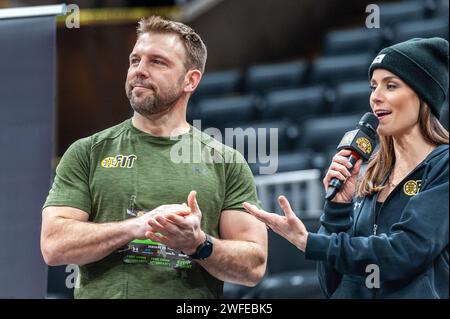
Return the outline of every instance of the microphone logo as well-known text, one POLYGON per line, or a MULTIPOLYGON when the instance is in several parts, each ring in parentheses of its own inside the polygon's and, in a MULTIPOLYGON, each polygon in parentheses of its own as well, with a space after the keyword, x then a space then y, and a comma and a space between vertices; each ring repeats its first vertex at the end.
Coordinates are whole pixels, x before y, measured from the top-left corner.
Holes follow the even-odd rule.
POLYGON ((365 161, 369 160, 370 156, 374 150, 374 146, 376 142, 375 136, 372 136, 363 130, 361 129, 357 129, 346 132, 346 133, 340 142, 337 148, 338 151, 344 149, 351 149, 358 153, 360 157, 362 157, 365 161))
MULTIPOLYGON (((378 119, 374 114, 367 112, 360 120, 355 130, 348 131, 344 136, 338 145, 337 150, 347 149, 352 151, 350 156, 348 158, 349 163, 353 165, 361 158, 364 161, 368 161, 376 145, 377 141, 376 130, 379 123, 378 119)), ((345 181, 340 180, 337 178, 332 178, 329 183, 327 192, 325 196, 325 200, 332 200, 340 190, 345 181)), ((351 168, 349 170, 351 173, 351 168)))
POLYGON ((367 154, 371 154, 372 152, 372 146, 371 141, 364 137, 360 137, 356 140, 356 144, 359 149, 363 152, 367 154))

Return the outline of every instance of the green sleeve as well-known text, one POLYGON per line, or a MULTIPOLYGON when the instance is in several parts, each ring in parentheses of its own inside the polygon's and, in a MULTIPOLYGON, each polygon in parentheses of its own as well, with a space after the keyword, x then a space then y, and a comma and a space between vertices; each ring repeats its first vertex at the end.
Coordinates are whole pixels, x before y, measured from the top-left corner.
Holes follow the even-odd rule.
POLYGON ((51 189, 44 205, 44 208, 50 206, 67 206, 77 208, 90 214, 91 210, 91 199, 89 187, 90 151, 90 138, 84 138, 73 143, 64 154, 56 170, 56 175, 51 189))
POLYGON ((234 157, 234 161, 226 164, 226 174, 225 197, 222 210, 236 210, 245 211, 242 204, 245 201, 260 207, 253 175, 247 163, 240 152, 235 151, 234 157))

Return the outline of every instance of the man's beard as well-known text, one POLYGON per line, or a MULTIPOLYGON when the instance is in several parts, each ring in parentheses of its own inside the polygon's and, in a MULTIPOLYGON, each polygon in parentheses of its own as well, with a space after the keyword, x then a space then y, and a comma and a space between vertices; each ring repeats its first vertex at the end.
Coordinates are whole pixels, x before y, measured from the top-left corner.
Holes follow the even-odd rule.
POLYGON ((153 90, 153 95, 148 95, 143 98, 139 101, 132 93, 133 87, 135 83, 127 85, 127 96, 134 111, 140 114, 145 117, 161 113, 168 111, 183 94, 181 84, 168 90, 166 94, 159 94, 154 86, 144 86, 149 87, 153 90))

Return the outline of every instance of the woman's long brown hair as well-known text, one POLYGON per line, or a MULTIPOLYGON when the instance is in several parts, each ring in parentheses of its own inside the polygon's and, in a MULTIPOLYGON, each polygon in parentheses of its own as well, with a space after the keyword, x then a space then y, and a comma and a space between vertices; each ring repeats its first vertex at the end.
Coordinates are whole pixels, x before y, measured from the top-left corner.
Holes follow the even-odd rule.
MULTIPOLYGON (((379 136, 380 146, 378 150, 370 161, 364 174, 358 184, 356 194, 359 197, 369 196, 375 192, 381 191, 385 186, 381 185, 382 181, 394 165, 395 159, 393 140, 392 136, 379 136)), ((420 103, 419 118, 419 122, 420 130, 426 141, 436 146, 444 144, 449 144, 449 134, 436 117, 436 116, 432 114, 430 108, 423 102, 420 103)))

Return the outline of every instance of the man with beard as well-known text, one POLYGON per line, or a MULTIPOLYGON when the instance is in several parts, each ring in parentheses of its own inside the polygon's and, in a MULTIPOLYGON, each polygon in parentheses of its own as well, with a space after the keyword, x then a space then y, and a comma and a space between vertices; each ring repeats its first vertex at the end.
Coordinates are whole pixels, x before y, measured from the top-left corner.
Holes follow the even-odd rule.
POLYGON ((134 112, 133 117, 118 125, 77 141, 69 147, 58 165, 54 182, 44 205, 41 240, 41 248, 45 262, 50 265, 79 264, 79 276, 75 293, 76 298, 221 298, 224 280, 254 287, 265 273, 267 254, 267 235, 265 226, 254 217, 244 212, 242 202, 258 203, 253 177, 247 164, 239 153, 204 134, 186 122, 186 110, 189 98, 199 83, 206 63, 206 47, 200 38, 189 26, 153 16, 139 22, 137 41, 129 59, 129 68, 125 85, 126 93, 134 112), (214 161, 179 162, 174 158, 179 145, 189 146, 185 150, 207 154, 215 153, 214 161))

